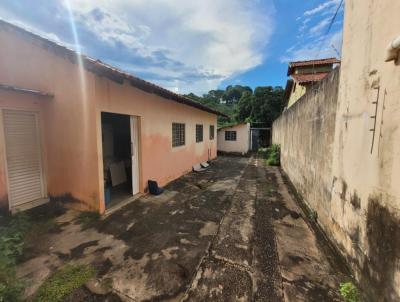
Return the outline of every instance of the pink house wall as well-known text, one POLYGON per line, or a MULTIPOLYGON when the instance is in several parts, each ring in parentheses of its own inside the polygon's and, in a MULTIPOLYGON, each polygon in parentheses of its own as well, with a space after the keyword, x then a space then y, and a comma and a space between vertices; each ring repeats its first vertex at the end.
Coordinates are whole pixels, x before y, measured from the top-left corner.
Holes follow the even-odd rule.
MULTIPOLYGON (((80 69, 78 65, 43 48, 40 41, 26 39, 0 28, 0 84, 10 85, 43 91, 54 95, 54 99, 46 100, 25 96, 21 102, 21 95, 14 92, 0 94, 0 109, 17 107, 29 109, 33 107, 40 108, 43 158, 46 174, 47 190, 50 196, 61 197, 66 194, 79 201, 86 208, 104 212, 102 148, 101 143, 101 111, 126 114, 140 117, 140 189, 143 193, 148 179, 155 179, 163 185, 190 170, 193 164, 208 159, 208 150, 210 149, 212 158, 216 157, 216 138, 209 142, 209 125, 216 125, 216 115, 145 92, 126 83, 122 85, 80 69), (171 140, 172 130, 172 122, 186 122, 186 143, 184 147, 172 148, 171 140), (195 143, 195 123, 204 124, 204 142, 195 143)), ((5 203, 7 192, 5 183, 3 155, 0 159, 0 204, 5 203)), ((0 157, 4 152, 4 144, 0 148, 0 157)))

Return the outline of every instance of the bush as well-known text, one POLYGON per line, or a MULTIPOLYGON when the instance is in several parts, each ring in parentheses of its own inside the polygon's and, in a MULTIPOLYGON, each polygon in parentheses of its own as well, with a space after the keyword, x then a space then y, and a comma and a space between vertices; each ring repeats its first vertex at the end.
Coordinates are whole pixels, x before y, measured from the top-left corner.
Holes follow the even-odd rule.
POLYGON ((274 144, 267 148, 260 148, 259 150, 259 154, 266 159, 266 163, 271 166, 279 166, 280 164, 280 146, 276 144, 274 144))
POLYGON ((34 302, 58 302, 62 301, 66 296, 82 286, 89 280, 95 276, 95 270, 90 267, 82 265, 67 265, 54 273, 50 278, 45 281, 39 289, 37 293, 34 302))
POLYGON ((343 298, 345 302, 359 302, 360 300, 358 290, 355 285, 351 282, 340 283, 340 293, 343 298))

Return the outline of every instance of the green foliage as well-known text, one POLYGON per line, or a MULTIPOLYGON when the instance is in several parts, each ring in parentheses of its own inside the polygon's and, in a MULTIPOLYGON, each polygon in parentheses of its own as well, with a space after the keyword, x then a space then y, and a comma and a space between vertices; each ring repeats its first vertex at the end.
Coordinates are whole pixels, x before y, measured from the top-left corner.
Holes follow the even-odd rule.
POLYGON ((251 116, 252 121, 257 122, 262 122, 270 126, 275 119, 280 115, 283 109, 282 101, 284 93, 284 90, 280 87, 276 87, 266 86, 264 87, 257 87, 254 91, 254 93, 251 116))
POLYGON ((280 146, 275 144, 274 144, 267 148, 260 148, 258 151, 259 155, 265 159, 267 164, 273 166, 279 166, 280 164, 280 146))
POLYGON ((346 283, 341 283, 340 286, 339 291, 345 302, 359 302, 360 300, 359 293, 357 287, 351 282, 344 282, 346 283))
POLYGON ((229 85, 225 90, 212 90, 202 96, 198 96, 192 93, 185 96, 189 98, 227 115, 229 117, 218 117, 218 127, 227 126, 228 124, 232 124, 244 122, 252 122, 263 123, 270 125, 280 114, 283 108, 282 102, 284 91, 281 87, 273 87, 269 86, 263 87, 257 87, 253 92, 250 87, 238 85, 233 86, 229 85))
POLYGON ((101 217, 101 216, 98 212, 86 211, 87 212, 82 212, 78 215, 77 219, 78 223, 79 223, 82 225, 83 229, 86 229, 92 227, 101 217))
POLYGON ((58 302, 63 300, 63 298, 86 283, 87 281, 95 276, 95 270, 91 267, 80 265, 67 265, 53 274, 49 279, 47 279, 39 289, 36 295, 35 302, 58 302))
POLYGON ((30 228, 31 223, 27 215, 23 213, 14 216, 0 217, 1 222, 0 229, 0 302, 11 301, 20 301, 23 288, 23 284, 17 280, 15 271, 16 259, 22 254, 24 246, 24 239, 26 234, 30 228))

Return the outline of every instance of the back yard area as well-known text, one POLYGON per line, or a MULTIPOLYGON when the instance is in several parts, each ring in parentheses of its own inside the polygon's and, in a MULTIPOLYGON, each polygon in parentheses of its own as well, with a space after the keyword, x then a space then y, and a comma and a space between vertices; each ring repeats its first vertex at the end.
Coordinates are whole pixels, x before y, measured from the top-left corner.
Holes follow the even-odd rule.
MULTIPOLYGON (((24 296, 33 301, 279 301, 341 301, 338 284, 352 280, 346 268, 314 226, 313 215, 302 211, 290 187, 277 167, 266 166, 264 160, 259 158, 219 157, 208 170, 200 173, 190 173, 169 184, 163 194, 158 196, 144 196, 106 217, 64 209, 61 205, 44 206, 28 213, 2 220, 1 263, 3 267, 0 277, 9 282, 9 289, 18 292, 20 286, 24 288, 24 296), (12 278, 14 267, 18 282, 12 278)), ((10 292, 10 299, 16 295, 10 292)))

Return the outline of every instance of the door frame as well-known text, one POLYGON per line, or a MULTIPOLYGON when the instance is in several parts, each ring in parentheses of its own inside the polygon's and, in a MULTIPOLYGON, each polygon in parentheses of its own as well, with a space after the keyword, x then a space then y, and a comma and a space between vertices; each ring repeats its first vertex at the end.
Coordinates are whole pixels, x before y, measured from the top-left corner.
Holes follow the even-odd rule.
MULTIPOLYGON (((103 152, 102 137, 103 133, 102 124, 102 113, 106 113, 122 115, 128 116, 130 119, 130 129, 131 141, 132 139, 132 118, 136 119, 137 139, 136 147, 137 155, 136 157, 137 161, 137 181, 138 191, 132 195, 132 197, 141 193, 142 178, 141 169, 141 129, 141 117, 137 115, 133 115, 125 112, 118 112, 106 110, 99 109, 97 117, 98 117, 98 135, 97 133, 98 141, 98 150, 101 152, 98 152, 98 162, 100 180, 99 184, 100 192, 100 205, 99 209, 102 214, 106 213, 110 213, 105 204, 104 191, 105 190, 104 183, 104 171, 103 152)), ((132 192, 133 190, 133 176, 132 178, 132 192)), ((133 168, 133 161, 132 164, 132 170, 133 168)), ((131 145, 131 151, 132 149, 132 143, 131 145)))
POLYGON ((132 116, 131 114, 130 119, 130 124, 131 146, 131 158, 132 180, 132 195, 134 195, 140 192, 140 174, 139 165, 140 167, 139 160, 139 118, 136 116, 132 116))
POLYGON ((46 171, 44 167, 43 151, 42 144, 42 123, 41 114, 40 110, 9 107, 0 107, 0 121, 1 141, 3 145, 3 155, 5 180, 7 192, 8 207, 10 212, 19 208, 24 209, 28 209, 48 202, 47 182, 46 171), (35 114, 36 133, 38 141, 38 146, 40 166, 41 186, 41 193, 42 197, 16 206, 12 206, 12 202, 10 194, 10 187, 8 169, 7 153, 6 140, 6 133, 4 121, 4 114, 6 110, 13 111, 17 111, 31 113, 35 114))

